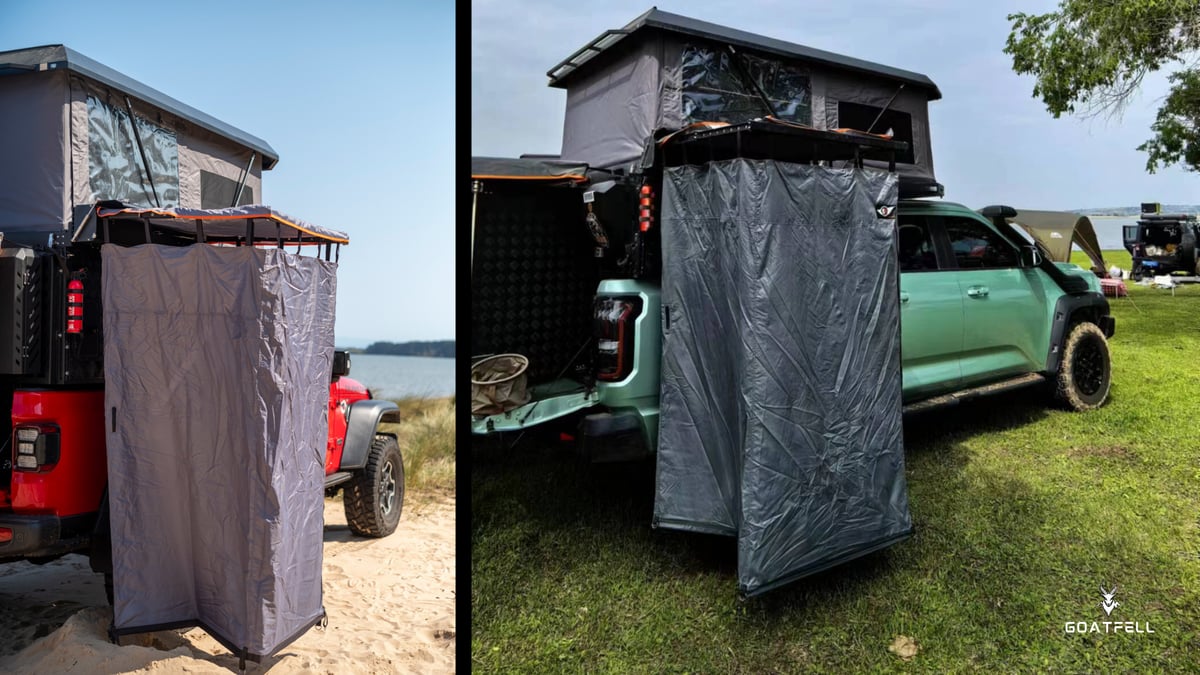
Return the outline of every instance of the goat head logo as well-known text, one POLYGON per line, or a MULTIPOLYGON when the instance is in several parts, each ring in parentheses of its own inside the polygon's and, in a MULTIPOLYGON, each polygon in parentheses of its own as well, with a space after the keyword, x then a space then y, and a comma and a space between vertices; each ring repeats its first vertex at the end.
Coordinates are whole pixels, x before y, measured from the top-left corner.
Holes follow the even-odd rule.
POLYGON ((1116 585, 1110 591, 1106 591, 1101 585, 1100 590, 1101 594, 1105 600, 1100 605, 1105 610, 1106 615, 1110 616, 1113 609, 1114 609, 1121 604, 1113 599, 1117 590, 1116 585))

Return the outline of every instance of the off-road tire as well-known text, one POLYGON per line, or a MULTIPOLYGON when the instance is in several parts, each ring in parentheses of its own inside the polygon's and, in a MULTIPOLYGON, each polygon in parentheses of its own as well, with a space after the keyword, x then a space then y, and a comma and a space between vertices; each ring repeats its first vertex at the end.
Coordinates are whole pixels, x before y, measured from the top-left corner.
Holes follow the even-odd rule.
POLYGON ((344 485, 343 499, 346 518, 351 531, 361 536, 382 537, 390 535, 397 527, 402 510, 404 493, 404 472, 401 453, 395 438, 387 435, 376 435, 372 443, 365 467, 355 472, 353 478, 344 485))
POLYGON ((1065 406, 1076 411, 1084 411, 1099 408, 1107 399, 1111 385, 1111 357, 1107 340, 1098 326, 1090 322, 1081 322, 1072 326, 1065 341, 1056 379, 1055 398, 1065 406))

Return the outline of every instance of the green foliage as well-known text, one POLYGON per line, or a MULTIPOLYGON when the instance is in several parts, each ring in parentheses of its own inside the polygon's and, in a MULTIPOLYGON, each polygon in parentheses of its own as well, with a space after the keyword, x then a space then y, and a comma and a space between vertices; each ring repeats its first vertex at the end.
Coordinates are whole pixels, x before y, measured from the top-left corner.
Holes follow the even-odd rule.
MULTIPOLYGON (((577 459, 555 433, 529 433, 511 450, 515 437, 473 441, 471 473, 471 665, 474 672, 716 673, 821 672, 1194 672, 1200 660, 1200 457, 1194 418, 1200 383, 1193 356, 1200 348, 1200 286, 1186 285, 1173 292, 1130 285, 1131 298, 1110 299, 1118 330, 1111 342, 1114 372, 1111 401, 1098 411, 1081 414, 1050 408, 1034 389, 1017 391, 904 420, 906 473, 916 533, 913 539, 744 603, 736 599, 736 545, 733 539, 652 529, 654 464, 590 465, 577 459), (1064 621, 1148 621, 1155 634, 1066 634, 1064 621), (920 650, 908 663, 887 649, 899 635, 912 636, 920 650), (1107 620, 1099 593, 1100 584, 1117 585, 1120 605, 1107 620)), ((1105 260, 1129 268, 1125 251, 1104 251, 1105 260)))
POLYGON ((1159 167, 1179 163, 1189 170, 1200 170, 1200 130, 1196 127, 1200 109, 1200 74, 1184 61, 1200 47, 1200 0, 1062 0, 1056 11, 1038 15, 1019 13, 1007 16, 1013 24, 1004 51, 1012 57, 1014 72, 1036 76, 1033 96, 1040 97, 1053 117, 1076 112, 1077 105, 1088 113, 1119 111, 1138 87, 1146 74, 1171 65, 1180 69, 1171 76, 1172 88, 1152 128, 1156 135, 1138 148, 1148 153, 1147 170, 1153 172, 1159 167))
POLYGON ((397 343, 382 341, 371 343, 363 353, 376 354, 455 358, 455 340, 443 340, 441 341, 416 341, 397 343))
POLYGON ((1170 79, 1174 83, 1151 128, 1157 135, 1137 148, 1149 153, 1147 168, 1152 174, 1157 165, 1165 166, 1178 162, 1192 170, 1200 170, 1200 71, 1186 70, 1171 75, 1170 79))

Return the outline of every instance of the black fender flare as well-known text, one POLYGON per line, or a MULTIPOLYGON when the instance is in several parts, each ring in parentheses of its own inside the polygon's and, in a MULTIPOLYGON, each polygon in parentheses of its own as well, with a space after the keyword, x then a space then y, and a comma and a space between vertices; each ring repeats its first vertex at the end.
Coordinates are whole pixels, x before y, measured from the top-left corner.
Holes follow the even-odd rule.
POLYGON ((355 470, 365 467, 369 451, 379 422, 400 422, 400 413, 397 405, 391 401, 370 399, 355 402, 350 406, 347 416, 347 430, 339 470, 355 470))
MULTIPOLYGON (((1046 365, 1046 372, 1052 375, 1058 372, 1059 366, 1068 329, 1074 322, 1074 317, 1082 314, 1105 329, 1105 323, 1111 325, 1112 321, 1109 317, 1109 303, 1102 293, 1090 291, 1085 293, 1061 296, 1056 304, 1051 329, 1049 350, 1046 365)), ((1106 336, 1111 336, 1111 330, 1105 330, 1106 336)))

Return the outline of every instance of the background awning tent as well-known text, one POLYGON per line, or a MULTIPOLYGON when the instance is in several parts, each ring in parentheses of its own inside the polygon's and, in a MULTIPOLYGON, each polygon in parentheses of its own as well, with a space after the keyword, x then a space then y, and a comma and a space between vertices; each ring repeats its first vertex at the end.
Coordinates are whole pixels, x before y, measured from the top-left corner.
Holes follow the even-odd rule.
POLYGON ((1094 228, 1088 217, 1068 212, 1017 209, 1017 217, 1007 219, 1009 223, 1019 226, 1029 234, 1051 260, 1058 262, 1070 262, 1072 244, 1077 244, 1092 262, 1094 270, 1105 271, 1107 267, 1104 261, 1094 228))
POLYGON ((225 123, 59 44, 39 47, 0 52, 0 148, 4 149, 5 161, 0 163, 0 181, 7 186, 0 214, 0 228, 6 235, 53 232, 78 227, 93 204, 108 199, 142 207, 210 209, 263 202, 261 172, 274 166, 279 156, 265 141, 225 123))
POLYGON ((927 186, 926 191, 907 194, 936 194, 927 109, 929 101, 942 97, 936 85, 925 75, 807 47, 653 9, 621 28, 605 32, 549 71, 550 85, 568 91, 561 158, 606 168, 621 167, 639 158, 648 138, 657 130, 676 130, 700 121, 743 122, 768 116, 822 130, 846 128, 883 133, 892 130, 894 139, 908 143, 909 149, 897 160, 903 197, 906 184, 927 186), (770 101, 773 111, 767 111, 758 90, 770 101))

